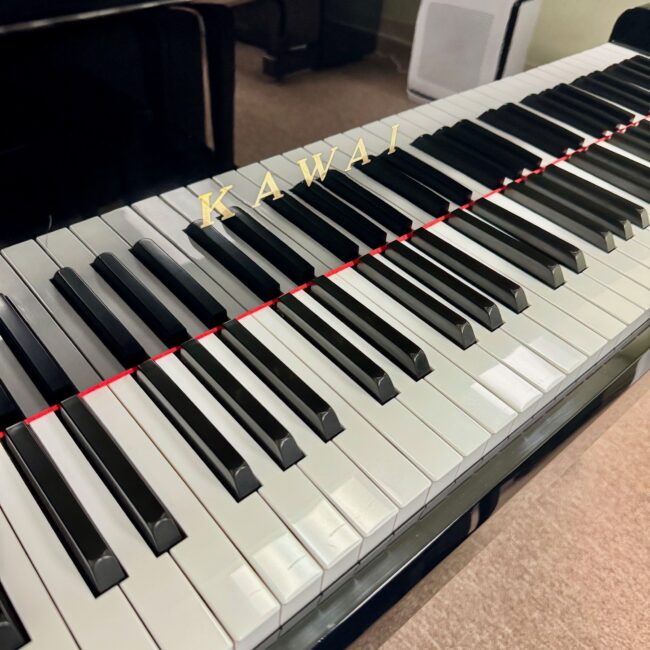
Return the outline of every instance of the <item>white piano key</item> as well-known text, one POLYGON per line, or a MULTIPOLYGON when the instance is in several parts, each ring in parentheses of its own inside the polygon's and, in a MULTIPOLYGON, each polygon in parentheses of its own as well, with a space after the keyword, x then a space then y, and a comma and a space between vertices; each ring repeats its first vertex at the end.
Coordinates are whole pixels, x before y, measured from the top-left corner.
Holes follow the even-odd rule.
MULTIPOLYGON (((281 192, 285 193, 289 192, 295 183, 289 182, 284 178, 282 173, 297 179, 296 172, 293 168, 294 166, 287 159, 282 156, 276 156, 272 158, 240 168, 238 171, 247 178, 253 182, 261 185, 268 171, 272 172, 276 182, 281 192)), ((343 234, 357 245, 361 254, 369 251, 369 247, 355 236, 341 227, 324 214, 305 202, 298 195, 290 194, 295 200, 335 229, 343 234)), ((340 259, 332 266, 337 267, 342 263, 340 259)))
POLYGON ((199 458, 183 438, 134 381, 119 380, 109 386, 114 393, 177 473, 231 540, 245 559, 259 575, 281 605, 281 624, 283 624, 318 595, 322 580, 322 571, 318 565, 258 494, 252 494, 238 504, 199 458))
MULTIPOLYGON (((179 237, 169 240, 133 209, 128 207, 122 207, 102 215, 101 218, 126 241, 129 246, 133 246, 143 238, 152 240, 173 260, 180 266, 200 285, 209 293, 217 299, 226 309, 230 308, 233 316, 243 309, 239 304, 227 299, 231 297, 199 267, 179 248, 175 244, 179 237), (227 306, 226 302, 231 302, 227 306)), ((164 209, 170 210, 168 206, 155 197, 141 202, 156 201, 156 209, 162 204, 164 209)))
POLYGON ((0 507, 20 541, 57 608, 78 644, 83 648, 91 648, 95 650, 113 650, 117 648, 138 648, 154 650, 157 646, 119 587, 115 587, 102 594, 101 599, 95 597, 67 553, 7 454, 4 447, 0 444, 0 507))
MULTIPOLYGON (((304 238, 300 239, 299 235, 301 231, 272 210, 267 204, 263 203, 255 209, 250 206, 255 202, 258 189, 245 177, 235 171, 231 171, 213 178, 205 179, 192 184, 189 188, 196 196, 211 192, 216 195, 224 185, 229 185, 233 188, 223 199, 223 204, 230 208, 238 207, 242 209, 258 223, 263 227, 273 232, 281 241, 287 245, 314 267, 316 275, 326 272, 330 267, 325 263, 309 248, 320 246, 315 241, 303 233, 304 238)), ((251 256, 255 259, 263 259, 260 254, 251 250, 251 256)), ((336 258, 331 257, 332 264, 336 265, 336 258)))
POLYGON ((626 287, 624 291, 631 291, 626 297, 635 302, 639 300, 645 301, 650 284, 650 278, 645 278, 644 274, 637 263, 624 253, 622 248, 607 253, 596 247, 557 225, 552 223, 530 209, 518 204, 506 196, 495 195, 489 198, 494 203, 504 208, 558 236, 580 247, 587 256, 587 269, 583 272, 590 276, 592 275, 590 260, 596 260, 622 277, 622 287, 626 287))
POLYGON ((205 326, 187 307, 177 300, 173 293, 131 253, 125 240, 121 237, 103 221, 98 217, 85 220, 71 226, 70 229, 96 255, 106 252, 112 252, 132 274, 152 291, 186 329, 190 335, 195 336, 206 330, 205 326))
POLYGON ((553 305, 565 314, 562 318, 570 329, 575 330, 575 326, 572 327, 572 319, 583 325, 581 338, 576 335, 571 335, 571 342, 582 351, 593 355, 603 348, 606 341, 616 339, 625 328, 624 324, 583 299, 575 293, 565 287, 553 290, 540 283, 468 238, 453 230, 444 224, 440 224, 436 234, 463 248, 467 253, 475 255, 485 263, 491 266, 525 287, 533 310, 527 313, 536 320, 539 319, 531 314, 537 311, 537 306, 532 304, 534 294, 549 304, 553 305))
POLYGON ((324 498, 311 482, 294 466, 283 472, 264 452, 175 356, 169 355, 157 361, 159 365, 192 400, 247 461, 262 484, 259 492, 301 542, 306 546, 324 570, 323 588, 329 586, 355 564, 359 557, 362 539, 354 530, 324 498))
MULTIPOLYGON (((121 371, 122 367, 96 336, 91 329, 78 315, 63 296, 52 283, 51 279, 59 269, 59 265, 32 239, 3 250, 2 253, 24 282, 47 310, 51 316, 67 334, 102 379, 106 379, 121 371)), ((82 390, 97 382, 95 379, 92 383, 80 382, 79 389, 82 390)), ((55 239, 58 233, 68 231, 58 231, 50 235, 55 239)))
POLYGON ((166 346, 156 337, 146 325, 119 297, 95 270, 90 266, 96 256, 74 233, 67 228, 63 228, 36 239, 41 246, 59 266, 64 267, 68 266, 74 269, 102 300, 113 313, 125 326, 131 334, 145 350, 148 355, 153 356, 164 350, 166 346))
POLYGON ((232 186, 232 199, 225 198, 224 203, 230 207, 244 203, 247 209, 266 227, 273 230, 283 241, 295 248, 297 252, 311 263, 314 267, 317 276, 336 266, 341 262, 335 256, 290 222, 284 218, 270 206, 263 202, 256 208, 251 207, 256 201, 259 187, 237 171, 231 171, 219 175, 210 180, 192 185, 191 189, 198 194, 207 191, 215 191, 219 188, 226 186, 232 186))
POLYGON ((333 389, 388 439, 433 482, 426 499, 432 498, 455 477, 458 467, 457 463, 451 466, 440 462, 436 455, 436 450, 440 445, 433 442, 435 433, 394 398, 381 406, 363 389, 332 363, 276 313, 271 310, 262 310, 241 323, 255 336, 266 345, 273 336, 279 341, 290 340, 292 352, 317 373, 333 389))
POLYGON ((35 386, 4 340, 0 337, 0 378, 24 415, 27 417, 40 412, 49 406, 35 386))
MULTIPOLYGON (((451 468, 458 466, 458 471, 462 471, 475 462, 476 458, 483 453, 490 434, 464 412, 448 400, 428 382, 414 381, 328 310, 305 292, 301 292, 295 296, 312 311, 325 320, 348 340, 387 372, 399 393, 396 399, 429 426, 436 433, 429 439, 433 447, 429 453, 437 458, 442 466, 451 468)), ((453 478, 456 474, 450 469, 449 474, 453 478)))
POLYGON ((167 552, 157 558, 132 524, 56 416, 50 415, 34 422, 32 429, 59 469, 100 532, 114 551, 128 576, 118 585, 159 646, 169 650, 185 648, 188 643, 194 648, 232 648, 232 643, 167 552))
POLYGON ((175 190, 157 197, 150 197, 135 203, 131 206, 142 218, 159 232, 189 258, 217 284, 223 290, 217 294, 223 300, 223 304, 230 316, 236 315, 259 304, 259 298, 193 241, 185 232, 189 222, 185 217, 172 207, 169 202, 175 190))
POLYGON ((286 405, 224 344, 215 335, 201 338, 202 345, 229 370, 292 435, 306 456, 297 465, 340 511, 363 537, 361 554, 365 555, 394 530, 398 509, 348 457, 334 444, 325 443, 286 405))
MULTIPOLYGON (((278 281, 281 289, 284 293, 294 287, 295 283, 265 258, 259 255, 255 250, 229 230, 219 218, 213 218, 214 223, 212 227, 227 239, 235 244, 241 251, 254 260, 261 268, 278 281)), ((187 188, 179 188, 164 194, 165 200, 190 222, 196 221, 201 216, 199 211, 197 217, 197 211, 200 204, 198 197, 187 188)), ((244 205, 242 209, 246 210, 248 206, 244 205)))
POLYGON ((78 647, 51 599, 47 591, 0 508, 0 547, 2 551, 0 555, 0 579, 30 639, 25 647, 29 650, 74 650, 78 647))
MULTIPOLYGON (((503 322, 501 329, 517 340, 521 342, 557 368, 565 375, 569 375, 583 364, 586 359, 584 355, 551 332, 545 329, 535 322, 529 319, 525 311, 519 314, 512 313, 508 308, 501 306, 500 311, 503 322)), ((418 254, 426 258, 426 254, 407 241, 405 245, 418 254)), ((486 295, 481 289, 471 285, 474 290, 486 295)), ((456 276, 459 281, 464 282, 462 278, 456 276)))
MULTIPOLYGON (((107 387, 88 394, 83 400, 109 431, 187 536, 169 550, 169 554, 176 562, 232 639, 236 649, 253 648, 271 634, 279 625, 279 604, 202 506, 147 437, 135 419, 107 387)), ((125 377, 111 384, 116 393, 136 394, 139 390, 132 377, 125 377)), ((116 553, 122 557, 115 546, 116 553)))
MULTIPOLYGON (((588 279, 590 273, 589 268, 581 274, 577 274, 567 269, 564 269, 567 285, 574 291, 588 300, 599 306, 612 315, 627 323, 635 322, 640 315, 637 308, 623 297, 616 296, 612 291, 588 279)), ((488 199, 496 203, 507 203, 507 209, 517 214, 521 214, 522 210, 520 206, 506 197, 496 195, 488 199)), ((459 174, 451 173, 451 177, 460 182, 466 182, 466 178, 459 174)), ((478 183, 469 180, 474 187, 480 187, 478 183)), ((643 248, 642 255, 646 250, 650 254, 650 249, 643 248)), ((579 240, 578 244, 582 246, 583 240, 579 240)), ((419 156, 426 160, 426 155, 419 156)), ((436 160, 434 165, 439 167, 436 160)), ((550 222, 543 220, 545 224, 550 222)), ((622 245, 626 245, 630 242, 626 242, 622 245)), ((432 163, 434 159, 429 159, 432 163)))
POLYGON ((8 295, 27 320, 33 330, 64 371, 79 390, 83 390, 97 383, 101 378, 88 363, 74 344, 74 339, 70 339, 54 320, 5 259, 0 258, 0 292, 8 295))
POLYGON ((529 384, 488 354, 475 345, 463 350, 454 344, 361 275, 355 272, 346 273, 340 276, 353 284, 370 299, 388 307, 387 311, 394 313, 403 325, 423 338, 433 347, 471 376, 482 384, 497 397, 521 414, 529 410, 542 395, 529 384))
MULTIPOLYGON (((488 449, 512 431, 518 418, 516 412, 477 381, 452 363, 435 349, 431 347, 429 341, 421 337, 414 331, 405 332, 412 341, 423 349, 433 369, 423 380, 436 387, 440 393, 480 424, 491 436, 487 443, 488 449)), ((395 313, 379 302, 374 302, 355 286, 356 276, 348 281, 342 272, 333 276, 331 280, 359 300, 370 304, 377 314, 393 327, 403 330, 405 325, 398 320, 395 313)))
MULTIPOLYGON (((583 352, 593 351, 593 346, 600 339, 594 338, 594 333, 582 327, 578 327, 578 331, 574 331, 576 328, 570 322, 564 327, 567 342, 583 352), (585 347, 586 342, 592 346, 592 347, 585 347)), ((559 314, 551 313, 546 309, 541 313, 536 307, 527 312, 527 316, 536 321, 551 332, 558 331, 552 328, 557 326, 558 322, 562 322, 567 317, 564 316, 558 319, 559 314)), ((393 197, 389 195, 390 193, 383 188, 377 191, 388 200, 393 202, 393 197)), ((412 207, 407 208, 409 214, 415 216, 417 212, 412 205, 403 200, 402 206, 408 205, 412 207)), ((338 143, 343 149, 346 145, 346 142, 339 138, 338 143)), ((503 198, 497 195, 495 201, 503 198)), ((508 199, 508 204, 513 203, 508 199)))
POLYGON ((387 494, 400 510, 397 519, 397 526, 401 525, 424 505, 426 496, 432 483, 403 455, 376 429, 331 388, 314 371, 310 366, 304 364, 294 353, 291 346, 287 346, 264 330, 258 329, 255 336, 270 350, 277 356, 285 361, 291 368, 333 407, 344 427, 343 431, 330 442, 337 446, 347 455, 387 494))
MULTIPOLYGON (((490 331, 472 318, 463 314, 471 325, 476 335, 477 345, 487 353, 499 360, 517 374, 543 393, 550 391, 565 379, 564 375, 551 365, 504 332, 501 328, 490 331)), ((378 256, 379 260, 400 275, 406 278, 426 293, 432 296, 451 309, 456 308, 441 296, 424 285, 418 280, 383 256, 378 256)), ((542 399, 540 394, 537 399, 542 399)))
MULTIPOLYGON (((618 188, 572 165, 570 161, 559 162, 559 166, 568 171, 584 178, 589 181, 625 198, 641 204, 647 207, 648 204, 637 197, 618 188)), ((520 146, 521 146, 542 157, 545 165, 553 162, 553 158, 511 135, 482 122, 478 122, 482 128, 490 130, 520 146)), ((462 119, 468 117, 460 108, 454 108, 454 104, 450 103, 447 108, 454 117, 458 119, 462 119)), ((623 250, 627 242, 616 238, 617 246, 623 250)), ((425 112, 429 107, 426 105, 414 110, 425 112)), ((649 236, 642 233, 642 238, 645 245, 645 238, 649 236)), ((433 114, 434 119, 438 119, 439 116, 433 114)), ((633 226, 635 234, 638 230, 633 226)), ((435 128, 435 123, 429 125, 435 128)))

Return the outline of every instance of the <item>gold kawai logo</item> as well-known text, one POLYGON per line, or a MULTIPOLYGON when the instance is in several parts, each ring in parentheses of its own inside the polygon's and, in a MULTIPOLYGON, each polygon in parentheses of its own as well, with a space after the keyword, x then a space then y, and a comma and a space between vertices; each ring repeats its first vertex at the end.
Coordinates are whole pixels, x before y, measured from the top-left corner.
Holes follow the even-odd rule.
MULTIPOLYGON (((236 214, 223 202, 225 198, 233 188, 233 185, 228 185, 221 188, 215 200, 211 191, 198 197, 201 206, 202 228, 214 225, 213 214, 218 213, 221 219, 228 219, 236 214)), ((313 166, 310 170, 307 157, 296 161, 307 186, 311 185, 317 177, 324 182, 338 147, 331 147, 327 161, 323 164, 322 153, 311 155, 313 166)), ((262 201, 267 198, 275 200, 284 197, 271 171, 267 171, 260 185, 256 200, 252 205, 253 209, 259 207, 262 201)), ((344 171, 349 172, 356 163, 366 164, 370 162, 363 137, 357 140, 354 150, 344 171)), ((399 123, 391 126, 391 137, 387 153, 392 154, 395 150, 399 123)))

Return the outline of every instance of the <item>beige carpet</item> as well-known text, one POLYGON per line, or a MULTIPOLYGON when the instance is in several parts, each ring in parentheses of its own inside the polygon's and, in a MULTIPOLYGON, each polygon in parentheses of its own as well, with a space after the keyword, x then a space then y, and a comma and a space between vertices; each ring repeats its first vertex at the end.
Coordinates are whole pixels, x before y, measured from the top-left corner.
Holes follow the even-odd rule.
POLYGON ((407 648, 446 650, 641 650, 650 646, 650 372, 575 436, 570 439, 494 516, 438 566, 355 643, 352 650, 401 650, 407 648))
POLYGON ((238 167, 266 158, 410 108, 413 104, 406 97, 406 72, 399 72, 391 59, 381 54, 375 54, 359 62, 334 69, 300 72, 278 83, 261 73, 262 52, 250 46, 238 43, 236 51, 235 136, 235 160, 238 167))

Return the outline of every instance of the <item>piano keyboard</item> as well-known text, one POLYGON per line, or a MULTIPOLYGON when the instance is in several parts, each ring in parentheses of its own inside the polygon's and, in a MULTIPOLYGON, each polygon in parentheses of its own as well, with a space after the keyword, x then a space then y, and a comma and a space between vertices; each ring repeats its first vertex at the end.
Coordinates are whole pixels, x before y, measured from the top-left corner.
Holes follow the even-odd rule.
POLYGON ((331 593, 420 512, 647 325, 650 312, 650 121, 650 59, 617 45, 610 44, 367 125, 4 249, 0 260, 0 428, 5 430, 0 448, 0 649, 254 648, 291 625, 321 594, 331 593), (198 195, 233 185, 225 201, 236 215, 203 230, 197 222, 198 195), (338 147, 326 179, 306 186, 296 161, 338 147), (251 208, 266 172, 271 171, 285 196, 251 208), (372 161, 343 172, 360 136, 372 161), (395 153, 385 154, 393 124, 400 124, 395 153))

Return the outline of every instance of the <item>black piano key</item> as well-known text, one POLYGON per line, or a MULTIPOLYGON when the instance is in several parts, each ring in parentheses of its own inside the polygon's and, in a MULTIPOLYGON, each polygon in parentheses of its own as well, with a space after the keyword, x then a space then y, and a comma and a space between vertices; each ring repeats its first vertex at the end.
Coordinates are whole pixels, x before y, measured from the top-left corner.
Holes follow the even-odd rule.
POLYGON ((559 139, 564 142, 564 146, 568 149, 578 149, 584 145, 584 138, 570 130, 530 111, 519 105, 510 103, 505 105, 498 110, 501 111, 510 118, 520 119, 525 123, 536 128, 541 132, 559 139))
POLYGON ((225 309, 196 279, 174 260, 153 241, 149 239, 141 239, 131 248, 131 252, 195 315, 210 329, 223 323, 228 317, 225 309))
POLYGON ((609 128, 603 125, 601 120, 594 119, 581 111, 576 110, 565 103, 555 101, 551 98, 541 95, 531 95, 526 97, 522 101, 523 104, 543 114, 568 124, 597 138, 602 136, 609 128))
POLYGON ((300 333, 312 343, 381 404, 385 403, 396 396, 397 392, 388 373, 347 340, 339 333, 294 296, 289 294, 281 298, 276 307, 277 311, 300 333))
POLYGON ((190 338, 186 329, 158 298, 137 278, 128 270, 113 253, 102 253, 96 257, 91 265, 127 304, 167 346, 172 347, 177 345, 190 338))
POLYGON ((120 563, 72 491, 45 449, 41 445, 27 425, 21 423, 9 428, 5 438, 7 449, 65 547, 91 589, 97 597, 127 577, 120 563))
POLYGON ((612 136, 609 141, 612 144, 649 162, 650 162, 650 144, 641 138, 635 137, 631 130, 624 133, 617 133, 612 136))
MULTIPOLYGON (((516 163, 517 167, 531 171, 535 170, 541 167, 543 161, 540 157, 524 148, 474 122, 467 120, 462 120, 450 129, 458 133, 470 135, 486 143, 487 150, 497 151, 499 156, 503 153, 507 154, 513 158, 516 163)), ((469 139, 468 144, 472 144, 473 140, 469 139)))
POLYGON ((413 146, 470 177, 482 184, 492 189, 502 186, 505 181, 505 174, 501 168, 496 169, 493 165, 488 164, 486 160, 478 154, 476 150, 468 154, 468 148, 460 143, 454 141, 443 133, 438 133, 431 135, 422 135, 412 142, 413 146))
POLYGON ((185 230, 188 236, 203 248, 255 294, 264 301, 271 300, 281 295, 280 284, 255 262, 251 259, 231 241, 212 226, 204 228, 201 221, 197 220, 189 225, 185 230))
POLYGON ((1 582, 0 584, 0 648, 3 650, 17 650, 31 641, 1 582))
POLYGON ((356 267, 359 272, 384 291, 461 348, 465 349, 477 342, 471 325, 466 319, 418 287, 403 276, 372 256, 365 256, 356 267))
POLYGON ((386 257, 398 266, 416 278, 426 286, 445 298, 454 306, 466 313, 492 331, 501 326, 503 322, 498 306, 491 300, 458 279, 453 275, 401 242, 392 242, 385 252, 386 257))
POLYGON ((632 61, 642 66, 650 73, 650 59, 646 56, 640 54, 632 57, 627 60, 632 61))
POLYGON ((292 192, 298 196, 312 207, 320 212, 342 228, 368 246, 373 249, 386 244, 387 234, 364 215, 338 198, 316 183, 309 186, 303 181, 292 188, 292 192))
POLYGON ((609 67, 604 70, 604 71, 617 78, 640 86, 645 89, 650 89, 650 76, 626 65, 623 62, 609 67))
POLYGON ((579 108, 595 116, 600 116, 603 120, 607 120, 610 126, 614 128, 620 125, 625 125, 630 123, 634 118, 634 114, 619 107, 610 102, 604 100, 568 84, 560 84, 549 91, 549 95, 559 98, 577 108, 579 108))
POLYGON ((470 208, 471 212, 486 221, 539 250, 558 262, 577 273, 584 271, 587 267, 584 254, 578 247, 556 236, 542 228, 487 200, 481 199, 470 208))
POLYGON ((567 86, 543 91, 538 96, 545 102, 567 109, 571 114, 583 116, 593 125, 600 129, 601 134, 607 131, 614 131, 622 124, 628 123, 619 119, 621 113, 625 119, 628 114, 624 111, 617 111, 615 116, 608 108, 608 104, 593 96, 593 101, 584 100, 584 93, 576 89, 567 86))
POLYGON ((506 132, 534 146, 551 155, 558 157, 562 156, 566 153, 568 148, 564 139, 556 137, 552 132, 545 132, 536 125, 528 123, 515 115, 509 115, 499 110, 490 109, 478 117, 480 120, 488 124, 506 132))
MULTIPOLYGON (((631 81, 622 79, 618 76, 613 75, 608 71, 596 71, 579 80, 587 79, 604 85, 610 88, 614 88, 623 93, 627 98, 640 100, 646 103, 641 105, 646 105, 650 97, 650 91, 631 81)), ((644 115, 646 114, 646 111, 637 111, 630 105, 631 109, 644 115)))
POLYGON ((650 71, 645 64, 637 60, 631 59, 627 59, 620 63, 625 66, 625 68, 636 71, 644 76, 646 83, 650 83, 650 71))
POLYGON ((328 278, 321 276, 315 280, 314 285, 309 289, 309 293, 386 356, 392 360, 413 378, 417 380, 423 377, 431 371, 429 363, 423 350, 403 334, 381 318, 370 309, 328 278))
POLYGON ((604 147, 600 145, 594 145, 584 152, 585 157, 606 161, 608 165, 640 183, 644 183, 647 187, 647 165, 637 162, 626 156, 604 147))
POLYGON ((572 164, 599 177, 615 186, 636 196, 645 201, 650 201, 650 188, 648 184, 646 166, 611 150, 607 150, 597 146, 593 146, 579 156, 574 156, 571 160, 572 164))
POLYGON ((447 213, 450 203, 411 177, 389 165, 382 157, 371 157, 371 161, 367 164, 357 165, 358 169, 373 179, 406 199, 429 214, 432 218, 441 216, 447 213))
POLYGON ((474 285, 516 313, 521 313, 529 306, 524 290, 521 286, 497 272, 451 244, 433 234, 428 229, 417 229, 415 236, 411 239, 411 243, 440 264, 448 268, 468 282, 474 285))
POLYGON ((405 173, 448 200, 461 205, 468 203, 472 196, 472 191, 415 156, 397 147, 392 154, 383 154, 382 158, 395 167, 405 173))
POLYGON ((135 376, 137 382, 218 479, 238 502, 260 488, 260 483, 247 463, 230 443, 182 390, 155 361, 151 360, 141 365, 135 376))
POLYGON ((323 441, 327 442, 344 430, 333 408, 326 402, 240 323, 236 319, 226 323, 219 334, 221 339, 268 385, 306 422, 310 425, 323 441))
POLYGON ((643 115, 647 115, 647 108, 650 102, 650 91, 639 86, 629 81, 623 80, 606 72, 594 72, 587 77, 587 79, 603 85, 610 89, 615 89, 620 93, 620 99, 625 101, 617 102, 625 105, 631 101, 636 101, 639 107, 646 110, 638 110, 630 103, 629 105, 630 109, 643 115))
POLYGON ((547 195, 554 199, 558 204, 563 205, 574 214, 580 214, 586 219, 590 219, 600 227, 608 229, 614 234, 624 239, 630 239, 633 235, 631 223, 627 218, 611 214, 594 200, 582 196, 569 188, 559 187, 544 177, 543 173, 526 181, 541 194, 547 195))
POLYGON ((63 401, 60 417, 67 430, 80 448, 104 483, 154 553, 159 555, 167 551, 184 538, 184 534, 172 516, 160 502, 149 486, 108 431, 78 396, 74 396, 63 401))
POLYGON ((305 283, 313 279, 315 272, 314 267, 277 236, 239 207, 233 207, 234 216, 221 220, 224 225, 258 253, 265 258, 289 278, 298 285, 305 283))
POLYGON ((567 150, 563 141, 559 141, 551 136, 547 137, 542 133, 521 121, 522 120, 512 119, 494 109, 490 109, 479 116, 479 120, 487 124, 512 135, 534 146, 551 155, 558 157, 564 155, 567 150))
POLYGON ((398 235, 406 234, 412 230, 412 221, 393 206, 387 203, 344 173, 337 170, 330 170, 322 184, 329 190, 360 210, 392 232, 398 235))
POLYGON ((49 404, 56 404, 66 397, 79 391, 62 368, 27 322, 18 308, 8 296, 0 294, 0 334, 26 371, 40 392, 49 404))
MULTIPOLYGON (((472 130, 468 129, 462 125, 456 124, 446 133, 453 139, 477 151, 483 156, 487 156, 498 157, 499 161, 505 170, 508 178, 514 179, 521 176, 526 166, 520 157, 512 153, 507 149, 499 147, 495 142, 488 138, 482 133, 477 133, 472 130)), ((464 205, 462 202, 457 204, 464 205)))
POLYGON ((600 226, 592 219, 585 218, 580 214, 571 211, 551 197, 540 193, 532 184, 526 182, 510 186, 505 193, 507 197, 535 211, 545 218, 569 231, 606 252, 610 252, 616 248, 615 242, 612 233, 606 228, 600 226))
POLYGON ((24 419, 25 416, 2 381, 0 379, 0 431, 4 431, 8 427, 24 419))
POLYGON ((497 156, 495 156, 491 153, 484 153, 474 146, 466 144, 459 139, 455 137, 453 128, 444 126, 431 136, 443 142, 453 149, 457 154, 460 164, 464 164, 468 160, 472 160, 478 163, 480 167, 489 170, 490 174, 499 180, 509 178, 508 166, 497 156))
POLYGON ((571 164, 617 187, 648 201, 644 195, 650 196, 650 191, 642 187, 639 181, 635 178, 627 175, 624 170, 614 165, 609 161, 595 156, 587 156, 588 151, 583 155, 572 157, 571 164))
POLYGON ((639 113, 646 114, 650 109, 650 98, 639 97, 639 95, 634 92, 634 88, 629 84, 609 75, 583 77, 576 79, 573 83, 574 86, 603 98, 614 102, 639 113))
POLYGON ((121 322, 108 308, 98 296, 72 268, 66 267, 57 271, 51 280, 58 290, 108 349, 125 368, 131 368, 146 360, 148 356, 142 347, 121 322))
POLYGON ((289 431, 198 341, 194 340, 184 344, 179 353, 180 358, 216 399, 221 402, 246 431, 282 469, 287 469, 303 458, 304 454, 289 431))
POLYGON ((631 126, 621 133, 617 134, 618 135, 636 139, 640 142, 645 143, 646 145, 650 144, 650 132, 643 128, 638 128, 638 124, 637 126, 631 126))
POLYGON ((556 261, 534 247, 466 212, 458 210, 454 212, 452 218, 447 221, 448 225, 500 256, 552 288, 556 289, 563 285, 565 281, 561 268, 556 261))
POLYGON ((583 196, 591 198, 606 208, 611 214, 626 218, 639 227, 646 228, 650 223, 649 215, 643 205, 638 204, 572 173, 566 171, 560 167, 553 165, 545 169, 544 176, 549 180, 559 186, 571 189, 583 196))
POLYGON ((266 203, 286 219, 313 239, 338 258, 345 262, 349 262, 359 257, 359 248, 357 244, 303 204, 290 195, 286 194, 278 200, 265 199, 266 203))
POLYGON ((608 72, 597 71, 585 77, 581 77, 573 82, 575 86, 598 95, 606 99, 617 103, 630 110, 645 115, 650 107, 650 92, 631 82, 623 79, 608 72))

